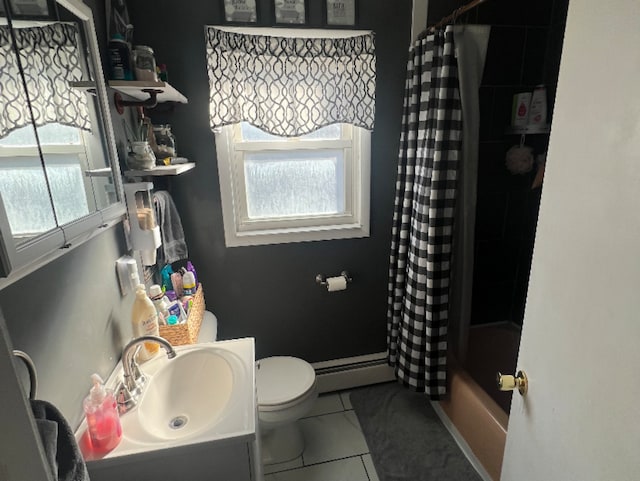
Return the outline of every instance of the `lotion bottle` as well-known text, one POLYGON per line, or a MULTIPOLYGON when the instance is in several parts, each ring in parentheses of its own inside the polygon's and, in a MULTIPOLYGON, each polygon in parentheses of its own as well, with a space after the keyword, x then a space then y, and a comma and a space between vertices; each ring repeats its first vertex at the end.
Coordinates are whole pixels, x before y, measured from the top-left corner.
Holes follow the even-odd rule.
MULTIPOLYGON (((133 334, 136 337, 147 335, 159 336, 159 330, 157 310, 155 306, 147 295, 144 284, 139 284, 136 289, 136 298, 133 305, 131 318, 133 334)), ((159 350, 159 346, 156 342, 144 343, 138 355, 138 361, 145 361, 153 357, 159 350)))
POLYGON ((89 395, 83 400, 83 408, 86 416, 87 428, 92 448, 95 452, 102 453, 108 452, 115 448, 120 442, 122 435, 122 429, 117 408, 116 400, 112 391, 105 388, 102 378, 97 374, 93 374, 91 378, 94 385, 91 389, 89 395))

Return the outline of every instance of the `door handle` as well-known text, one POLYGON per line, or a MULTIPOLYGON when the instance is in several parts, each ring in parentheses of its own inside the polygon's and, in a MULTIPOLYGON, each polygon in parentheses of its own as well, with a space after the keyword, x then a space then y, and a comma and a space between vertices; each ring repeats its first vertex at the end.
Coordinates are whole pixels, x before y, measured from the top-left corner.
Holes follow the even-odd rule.
POLYGON ((518 371, 517 376, 508 375, 504 375, 499 372, 497 374, 497 384, 498 388, 502 391, 511 391, 517 389, 520 394, 524 396, 527 392, 528 386, 528 380, 526 374, 522 371, 518 371))

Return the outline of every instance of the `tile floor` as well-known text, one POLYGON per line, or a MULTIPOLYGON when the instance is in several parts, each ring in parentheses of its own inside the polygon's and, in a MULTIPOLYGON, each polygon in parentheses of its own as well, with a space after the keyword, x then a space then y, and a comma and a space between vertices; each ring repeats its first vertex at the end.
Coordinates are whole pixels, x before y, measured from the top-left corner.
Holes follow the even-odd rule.
POLYGON ((348 392, 339 392, 320 395, 313 410, 304 418, 299 421, 306 443, 302 456, 292 462, 265 466, 265 481, 379 481, 361 428, 350 401, 348 392))

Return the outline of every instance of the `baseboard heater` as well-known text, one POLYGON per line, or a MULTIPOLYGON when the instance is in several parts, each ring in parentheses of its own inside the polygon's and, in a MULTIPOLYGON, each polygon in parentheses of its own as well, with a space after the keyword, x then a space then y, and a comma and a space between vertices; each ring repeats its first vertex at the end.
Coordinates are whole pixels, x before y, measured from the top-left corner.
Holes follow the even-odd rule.
POLYGON ((395 379, 394 369, 387 364, 387 352, 366 355, 320 362, 312 364, 316 372, 317 385, 319 393, 331 392, 355 388, 357 387, 391 381, 395 379))

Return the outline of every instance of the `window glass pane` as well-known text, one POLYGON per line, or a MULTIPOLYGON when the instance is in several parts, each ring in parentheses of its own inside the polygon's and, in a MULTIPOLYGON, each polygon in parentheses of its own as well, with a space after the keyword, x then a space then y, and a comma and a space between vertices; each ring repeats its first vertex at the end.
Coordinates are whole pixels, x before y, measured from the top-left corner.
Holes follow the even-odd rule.
POLYGON ((24 147, 35 146, 36 144, 35 132, 32 126, 26 126, 15 130, 6 136, 0 139, 0 145, 9 147, 10 146, 19 146, 24 147))
POLYGON ((247 209, 249 218, 254 219, 280 217, 321 215, 342 213, 345 209, 344 178, 344 158, 342 150, 326 150, 322 151, 297 151, 252 153, 245 156, 245 173, 247 196, 247 209))
POLYGON ((266 132, 246 122, 241 122, 241 133, 242 141, 278 141, 283 139, 282 137, 273 135, 266 132))
POLYGON ((83 173, 79 157, 72 154, 48 154, 46 157, 46 170, 49 180, 56 214, 60 225, 76 220, 89 214, 89 207, 84 184, 83 173))
POLYGON ((42 144, 54 145, 75 144, 77 145, 81 143, 80 135, 80 131, 77 127, 72 127, 59 124, 48 124, 38 128, 38 134, 42 144))
MULTIPOLYGON (((241 131, 242 141, 279 141, 286 140, 289 138, 273 135, 268 133, 246 122, 241 122, 241 131)), ((341 124, 333 124, 321 128, 313 132, 299 137, 300 140, 337 140, 341 138, 341 124)))
POLYGON ((300 137, 301 140, 339 140, 341 137, 341 124, 331 124, 333 125, 326 126, 315 131, 300 137))
POLYGON ((0 188, 12 234, 17 237, 29 237, 49 230, 56 227, 43 170, 41 166, 39 157, 21 157, 19 166, 17 163, 0 162, 0 188))
MULTIPOLYGON (((42 144, 55 145, 80 144, 80 134, 79 129, 59 124, 48 124, 38 128, 38 134, 42 144)), ((0 140, 0 145, 5 146, 23 147, 36 146, 36 141, 34 132, 32 126, 25 126, 14 131, 0 140)))
MULTIPOLYGON (((17 161, 13 159, 0 162, 0 188, 12 233, 18 237, 28 237, 45 232, 56 227, 44 174, 38 157, 20 157, 17 161)), ((83 181, 83 173, 77 156, 71 154, 47 155, 47 171, 58 218, 61 225, 87 215, 89 211, 83 181)))

